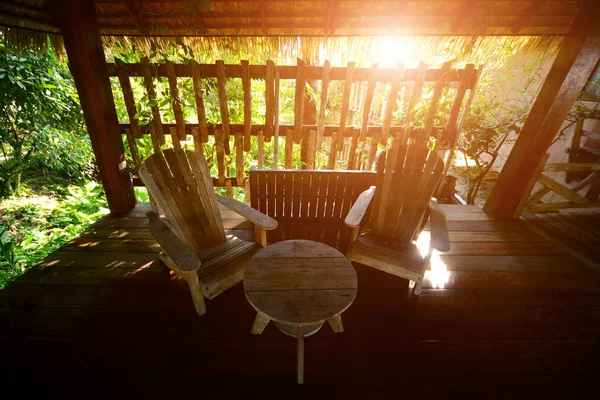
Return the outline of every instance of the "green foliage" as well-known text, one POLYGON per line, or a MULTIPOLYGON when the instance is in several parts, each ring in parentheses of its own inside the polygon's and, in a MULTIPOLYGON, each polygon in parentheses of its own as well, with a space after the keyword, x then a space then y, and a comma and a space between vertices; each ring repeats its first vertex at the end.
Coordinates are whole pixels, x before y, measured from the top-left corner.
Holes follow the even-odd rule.
POLYGON ((94 221, 108 212, 106 200, 101 186, 92 180, 81 186, 70 185, 65 188, 66 194, 58 197, 43 195, 25 195, 19 198, 8 198, 0 202, 0 224, 11 227, 10 231, 0 227, 0 289, 18 276, 24 271, 37 263, 50 253, 81 233, 94 221))
POLYGON ((5 227, 0 225, 0 271, 4 271, 18 268, 18 259, 15 255, 14 247, 14 243, 10 239, 9 235, 5 227))
POLYGON ((19 187, 21 175, 26 169, 34 167, 43 170, 57 171, 73 178, 91 176, 93 171, 91 150, 84 126, 82 114, 73 80, 66 66, 59 63, 52 52, 42 55, 36 54, 32 48, 18 55, 5 48, 0 40, 0 156, 0 191, 6 194, 13 194, 19 187))

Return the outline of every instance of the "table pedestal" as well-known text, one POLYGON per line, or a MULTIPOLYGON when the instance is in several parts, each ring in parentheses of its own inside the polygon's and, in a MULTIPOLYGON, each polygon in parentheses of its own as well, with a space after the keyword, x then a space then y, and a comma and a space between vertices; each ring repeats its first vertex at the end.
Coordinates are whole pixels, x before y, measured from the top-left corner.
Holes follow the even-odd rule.
MULTIPOLYGON (((289 336, 294 337, 298 337, 298 325, 288 324, 274 321, 274 323, 280 331, 289 336)), ((315 324, 309 325, 303 325, 304 337, 307 337, 319 331, 319 329, 323 326, 323 322, 315 324)))

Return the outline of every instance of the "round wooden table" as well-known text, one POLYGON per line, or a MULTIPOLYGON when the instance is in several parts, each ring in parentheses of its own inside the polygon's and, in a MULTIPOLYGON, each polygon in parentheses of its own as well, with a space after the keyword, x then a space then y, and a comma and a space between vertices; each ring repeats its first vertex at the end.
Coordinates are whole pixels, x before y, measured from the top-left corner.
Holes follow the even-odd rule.
POLYGON ((334 332, 343 332, 343 327, 340 314, 350 306, 356 296, 357 288, 357 275, 350 262, 337 250, 324 244, 307 240, 289 240, 272 244, 255 254, 246 267, 244 278, 244 288, 247 299, 258 312, 251 330, 252 334, 261 334, 271 319, 283 333, 298 338, 298 383, 303 383, 304 355, 304 337, 314 333, 328 320, 334 332))

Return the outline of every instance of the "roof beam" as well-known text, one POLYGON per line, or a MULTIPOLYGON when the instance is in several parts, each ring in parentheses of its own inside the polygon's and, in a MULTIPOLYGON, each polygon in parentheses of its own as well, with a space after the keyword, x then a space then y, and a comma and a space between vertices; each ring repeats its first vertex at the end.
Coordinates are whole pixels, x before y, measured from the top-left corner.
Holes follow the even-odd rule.
POLYGON ((472 3, 468 2, 463 2, 458 14, 450 24, 450 30, 453 35, 459 33, 460 28, 471 20, 472 20, 478 10, 477 11, 478 2, 476 1, 472 3))
POLYGON ((195 7, 195 18, 197 29, 199 29, 201 33, 205 33, 207 28, 203 17, 202 14, 203 9, 201 8, 199 4, 198 3, 195 7))
POLYGON ((261 24, 263 32, 266 36, 268 34, 267 30, 266 15, 264 0, 260 0, 260 10, 261 24))
POLYGON ((324 32, 325 36, 333 35, 335 31, 336 26, 339 13, 340 0, 331 0, 328 4, 328 8, 327 17, 325 21, 324 32))
POLYGON ((140 32, 141 34, 145 35, 145 33, 143 29, 142 30, 142 25, 139 17, 139 13, 136 9, 135 5, 133 4, 132 0, 122 0, 122 2, 125 6, 129 15, 134 21, 136 27, 140 32))
POLYGON ((515 34, 521 31, 525 25, 529 23, 538 10, 543 7, 543 5, 548 1, 544 0, 533 0, 531 4, 527 7, 523 13, 516 22, 511 29, 511 33, 515 34))

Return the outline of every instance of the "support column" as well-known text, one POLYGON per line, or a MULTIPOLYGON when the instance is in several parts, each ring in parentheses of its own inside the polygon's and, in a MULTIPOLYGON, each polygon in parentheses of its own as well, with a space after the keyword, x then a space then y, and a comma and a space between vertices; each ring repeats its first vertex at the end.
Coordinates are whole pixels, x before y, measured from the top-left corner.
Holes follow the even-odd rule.
POLYGON ((600 39, 594 31, 598 26, 599 4, 585 1, 581 3, 581 9, 570 33, 564 39, 557 56, 501 173, 491 192, 483 210, 499 219, 517 218, 521 213, 520 200, 525 194, 528 182, 532 179, 538 166, 542 160, 570 110, 599 60, 600 54, 600 39))
POLYGON ((60 27, 69 61, 69 66, 74 78, 102 182, 111 212, 119 214, 132 210, 136 202, 119 128, 108 72, 96 17, 93 0, 60 0, 54 7, 56 21, 60 27))

